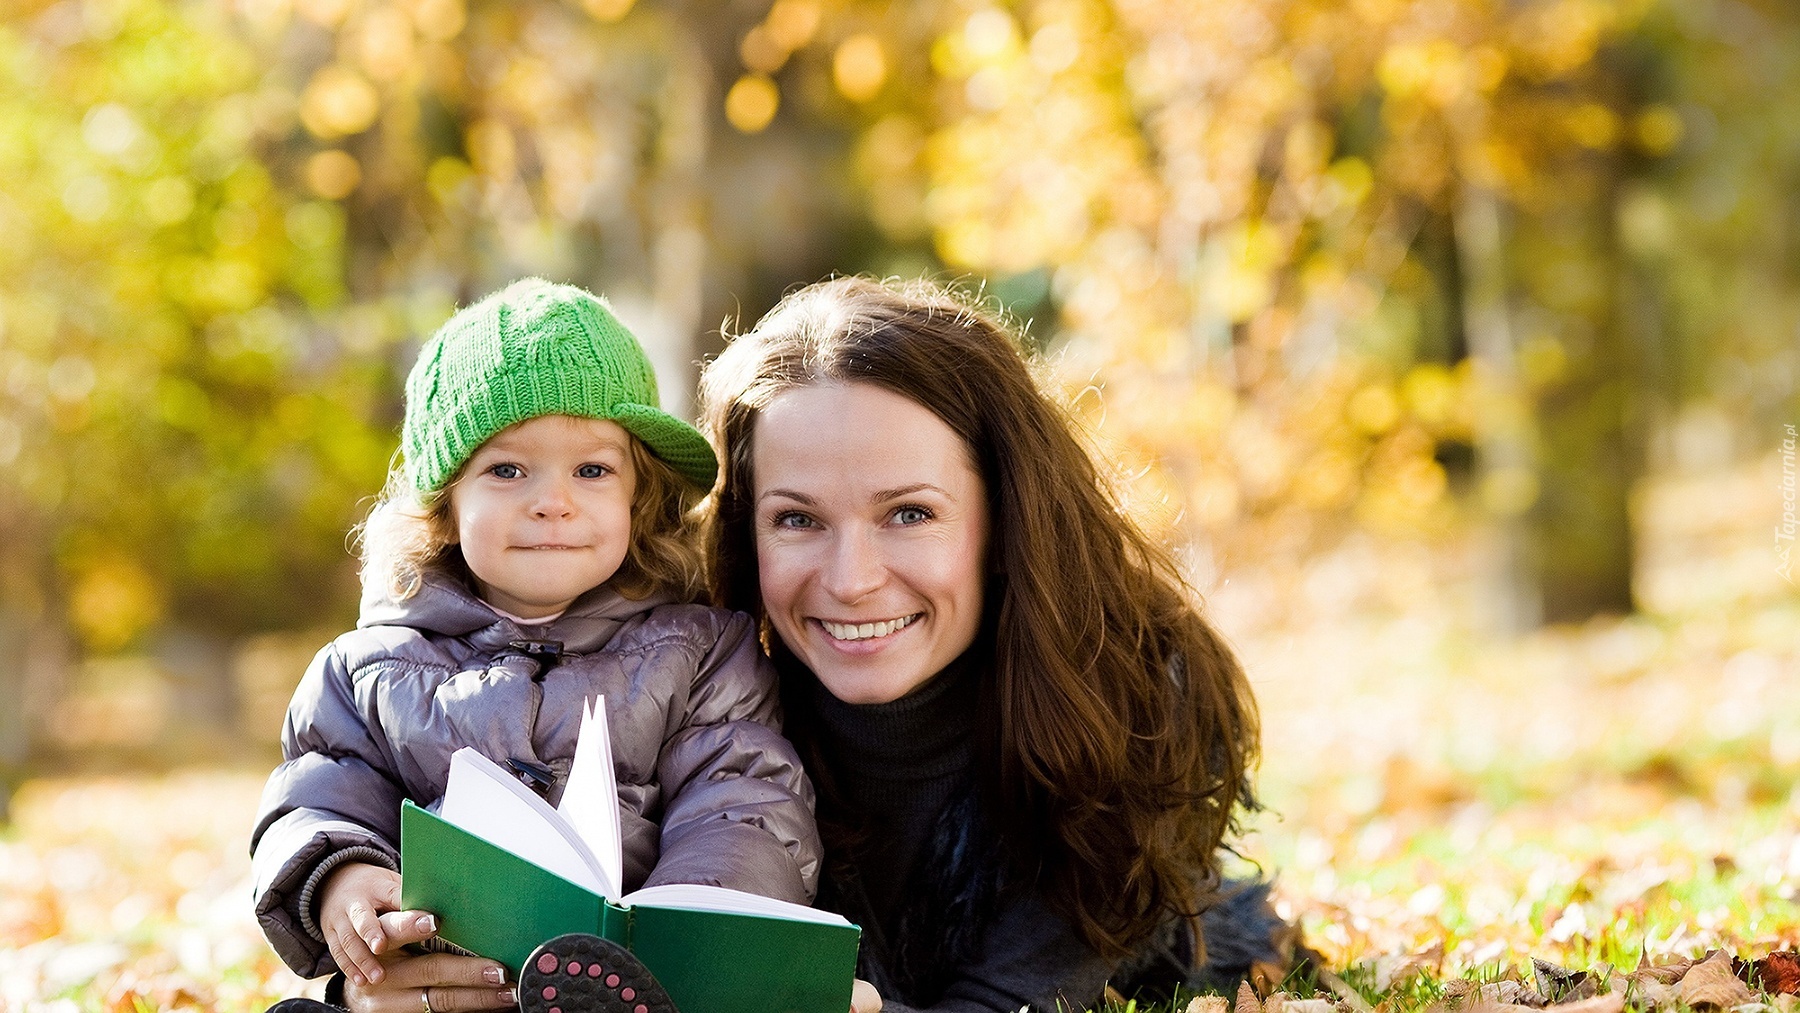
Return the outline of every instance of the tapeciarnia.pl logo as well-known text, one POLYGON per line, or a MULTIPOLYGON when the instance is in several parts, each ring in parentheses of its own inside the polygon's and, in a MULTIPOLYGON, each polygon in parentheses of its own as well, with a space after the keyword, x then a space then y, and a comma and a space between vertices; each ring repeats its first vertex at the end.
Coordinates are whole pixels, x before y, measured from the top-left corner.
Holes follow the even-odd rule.
POLYGON ((1792 574, 1792 554, 1796 537, 1796 442, 1797 436, 1795 424, 1786 424, 1781 452, 1782 470, 1781 490, 1783 505, 1781 520, 1775 529, 1777 572, 1791 585, 1795 584, 1792 574))

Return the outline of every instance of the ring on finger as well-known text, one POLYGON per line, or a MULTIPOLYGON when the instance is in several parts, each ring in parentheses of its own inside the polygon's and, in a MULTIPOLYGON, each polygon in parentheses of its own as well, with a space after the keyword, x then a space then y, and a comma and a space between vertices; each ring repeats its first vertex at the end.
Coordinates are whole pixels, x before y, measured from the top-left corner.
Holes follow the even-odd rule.
POLYGON ((423 1006, 423 1013, 435 1013, 429 1000, 429 988, 421 988, 421 998, 423 1006))

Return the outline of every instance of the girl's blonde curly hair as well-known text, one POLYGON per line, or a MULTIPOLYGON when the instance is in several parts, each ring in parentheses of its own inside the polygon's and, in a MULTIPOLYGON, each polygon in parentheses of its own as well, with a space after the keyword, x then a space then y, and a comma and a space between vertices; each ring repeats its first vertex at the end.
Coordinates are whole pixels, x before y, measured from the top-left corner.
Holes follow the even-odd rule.
MULTIPOLYGON (((639 600, 659 593, 680 601, 695 601, 705 588, 696 509, 703 494, 632 436, 629 443, 636 478, 630 513, 630 540, 623 564, 607 582, 628 599, 639 600)), ((395 601, 405 601, 420 591, 427 573, 436 570, 462 577, 467 573, 457 541, 457 525, 451 506, 450 490, 462 479, 461 471, 440 489, 421 494, 411 484, 398 460, 390 470, 382 495, 355 533, 364 587, 377 587, 395 601)))

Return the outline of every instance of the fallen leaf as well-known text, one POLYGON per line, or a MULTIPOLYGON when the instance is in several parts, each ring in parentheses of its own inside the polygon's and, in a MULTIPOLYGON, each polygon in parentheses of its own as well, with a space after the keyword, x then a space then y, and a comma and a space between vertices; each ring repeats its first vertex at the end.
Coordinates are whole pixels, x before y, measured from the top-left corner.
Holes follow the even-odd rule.
POLYGON ((1445 953, 1441 940, 1422 950, 1408 954, 1392 954, 1377 958, 1374 963, 1374 975, 1376 991, 1382 992, 1403 985, 1425 972, 1439 970, 1445 953))
POLYGON ((1679 980, 1695 962, 1690 959, 1683 958, 1657 965, 1651 965, 1648 961, 1648 954, 1641 956, 1639 968, 1627 976, 1635 981, 1645 977, 1664 984, 1671 984, 1679 980))
POLYGON ((1264 1008, 1249 981, 1241 982, 1236 1001, 1234 1013, 1264 1013, 1264 1008))
POLYGON ((1453 979, 1443 983, 1442 1005, 1451 1010, 1460 1010, 1469 1005, 1470 999, 1478 994, 1479 987, 1477 983, 1464 979, 1453 979))
POLYGON ((1338 996, 1341 1003, 1352 1013, 1376 1013, 1358 992, 1340 977, 1321 966, 1316 968, 1317 979, 1338 996))
POLYGON ((1756 995, 1736 977, 1732 970, 1731 955, 1721 948, 1694 965, 1684 974, 1675 990, 1676 997, 1691 1007, 1709 1006, 1726 1009, 1753 1001, 1756 995))
POLYGON ((1634 973, 1627 988, 1621 992, 1630 1001, 1639 1006, 1651 1009, 1667 1009, 1680 1006, 1680 1001, 1674 985, 1663 983, 1651 977, 1639 977, 1634 973))
POLYGON ((1793 994, 1779 994, 1774 997, 1773 1006, 1777 1013, 1800 1013, 1800 997, 1793 994))
POLYGON ((1228 1013, 1230 1003, 1225 997, 1210 995, 1206 996, 1196 996, 1192 998, 1186 1007, 1184 1013, 1228 1013))
POLYGON ((1625 996, 1616 992, 1591 997, 1577 1001, 1558 1004, 1550 1007, 1558 1013, 1621 1013, 1624 1007, 1625 996))
POLYGON ((1791 995, 1800 994, 1800 951, 1776 951, 1754 962, 1754 979, 1764 991, 1773 995, 1791 995))
POLYGON ((1534 957, 1532 961, 1538 991, 1555 1005, 1576 1002, 1593 997, 1597 991, 1597 983, 1589 972, 1566 969, 1534 957))
POLYGON ((1268 995, 1263 1002, 1264 1013, 1281 1013, 1291 997, 1285 991, 1277 991, 1268 995))
POLYGON ((1271 992, 1287 975, 1288 965, 1283 962, 1258 960, 1252 963, 1248 978, 1258 989, 1266 993, 1271 992))
POLYGON ((1483 1003, 1493 1005, 1516 1005, 1534 1008, 1541 1008, 1547 1005, 1547 1000, 1540 994, 1516 980, 1503 980, 1480 986, 1479 997, 1483 1003))
POLYGON ((1325 998, 1312 998, 1304 999, 1286 998, 1282 1004, 1281 1008, 1284 1013, 1339 1013, 1338 1004, 1333 1000, 1325 998))

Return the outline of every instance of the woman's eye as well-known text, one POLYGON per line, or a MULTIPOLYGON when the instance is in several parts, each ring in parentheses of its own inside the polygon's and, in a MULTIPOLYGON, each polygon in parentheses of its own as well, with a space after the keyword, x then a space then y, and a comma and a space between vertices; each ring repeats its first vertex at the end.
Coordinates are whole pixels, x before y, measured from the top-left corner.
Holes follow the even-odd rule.
POLYGON ((931 519, 932 515, 926 508, 912 506, 897 508, 893 515, 895 521, 902 525, 910 525, 919 523, 931 519))
POLYGON ((505 463, 500 463, 492 466, 488 469, 488 473, 499 479, 512 479, 520 477, 523 473, 521 468, 515 464, 505 463))
POLYGON ((580 466, 576 473, 579 478, 592 479, 600 478, 609 473, 611 469, 604 465, 591 463, 580 466))
POLYGON ((802 513, 792 512, 785 512, 774 516, 773 521, 773 526, 779 529, 802 530, 813 527, 815 522, 808 516, 802 513))

